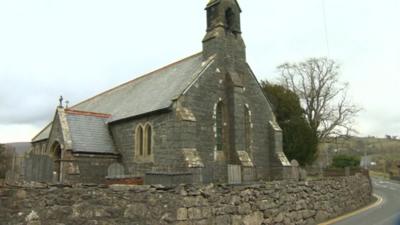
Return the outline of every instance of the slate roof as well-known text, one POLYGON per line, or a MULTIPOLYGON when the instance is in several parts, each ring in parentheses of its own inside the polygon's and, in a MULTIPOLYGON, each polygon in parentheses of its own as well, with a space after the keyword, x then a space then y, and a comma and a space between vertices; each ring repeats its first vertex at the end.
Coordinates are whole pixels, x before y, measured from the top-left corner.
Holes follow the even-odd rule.
POLYGON ((204 67, 202 54, 197 54, 143 76, 119 86, 87 100, 72 107, 73 109, 111 114, 112 116, 109 122, 115 121, 168 108, 172 105, 172 100, 176 99, 193 81, 202 71, 204 67))
POLYGON ((70 134, 72 143, 72 147, 74 151, 78 152, 93 153, 115 153, 115 148, 110 134, 108 129, 107 120, 111 115, 86 112, 72 110, 66 109, 65 112, 70 134))
POLYGON ((48 139, 49 136, 52 128, 52 123, 49 124, 38 133, 32 140, 32 142, 36 142, 48 139))
MULTIPOLYGON (((201 74, 213 61, 213 57, 203 62, 203 55, 200 53, 194 55, 135 79, 88 99, 72 107, 70 109, 92 112, 103 113, 112 115, 107 120, 108 123, 161 110, 169 108, 172 104, 173 100, 177 99, 201 74)), ((34 142, 42 138, 48 137, 52 126, 49 126, 36 136, 32 141, 34 142)))

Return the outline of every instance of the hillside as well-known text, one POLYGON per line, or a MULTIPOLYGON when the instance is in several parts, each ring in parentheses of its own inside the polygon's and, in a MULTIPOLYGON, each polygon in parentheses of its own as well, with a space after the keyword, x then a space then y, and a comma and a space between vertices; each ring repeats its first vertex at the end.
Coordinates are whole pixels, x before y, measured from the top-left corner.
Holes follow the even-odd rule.
POLYGON ((391 172, 396 174, 400 173, 396 165, 400 165, 400 140, 394 139, 390 139, 369 137, 365 138, 361 137, 343 137, 341 138, 337 138, 331 139, 324 143, 320 144, 319 149, 319 156, 317 162, 319 164, 325 165, 329 165, 332 159, 335 155, 342 154, 353 155, 361 157, 368 156, 371 162, 375 162, 377 164, 375 166, 371 166, 370 169, 376 170, 382 172, 391 172))
POLYGON ((5 143, 5 145, 10 147, 14 149, 18 155, 22 155, 30 150, 31 146, 31 143, 29 142, 16 142, 14 143, 5 143))

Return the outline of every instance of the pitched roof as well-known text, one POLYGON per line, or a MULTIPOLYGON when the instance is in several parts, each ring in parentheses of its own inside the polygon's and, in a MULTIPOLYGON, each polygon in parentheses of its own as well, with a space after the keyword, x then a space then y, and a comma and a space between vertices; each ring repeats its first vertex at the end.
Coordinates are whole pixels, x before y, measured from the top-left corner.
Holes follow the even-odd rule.
MULTIPOLYGON (((106 122, 112 122, 168 108, 172 105, 173 100, 177 99, 201 74, 213 61, 213 56, 203 62, 203 55, 199 53, 140 77, 97 95, 82 102, 70 108, 74 110, 93 112, 112 115, 106 122)), ((33 142, 48 138, 52 126, 50 125, 40 133, 32 140, 33 142)))
POLYGON ((206 65, 203 62, 202 54, 197 54, 170 65, 128 82, 87 100, 72 107, 73 109, 111 114, 112 116, 108 122, 111 122, 163 109, 169 108, 173 100, 177 98, 190 83, 199 75, 206 65))
POLYGON ((111 117, 111 115, 102 114, 90 112, 86 112, 66 109, 65 112, 72 143, 72 147, 73 151, 77 152, 94 153, 106 153, 115 154, 115 149, 114 144, 110 134, 106 123, 107 119, 111 117))
POLYGON ((40 131, 32 140, 32 142, 37 142, 48 139, 48 138, 50 134, 50 132, 52 128, 52 123, 50 123, 40 131))

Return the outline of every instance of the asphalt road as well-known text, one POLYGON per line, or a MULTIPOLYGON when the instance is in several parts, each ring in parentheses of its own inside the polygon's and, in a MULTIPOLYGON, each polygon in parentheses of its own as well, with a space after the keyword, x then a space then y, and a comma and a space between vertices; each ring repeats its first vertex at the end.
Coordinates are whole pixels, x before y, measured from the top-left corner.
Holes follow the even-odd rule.
POLYGON ((335 225, 400 225, 400 182, 390 181, 385 180, 373 179, 374 193, 382 197, 383 201, 380 205, 376 207, 363 212, 334 224, 335 225))

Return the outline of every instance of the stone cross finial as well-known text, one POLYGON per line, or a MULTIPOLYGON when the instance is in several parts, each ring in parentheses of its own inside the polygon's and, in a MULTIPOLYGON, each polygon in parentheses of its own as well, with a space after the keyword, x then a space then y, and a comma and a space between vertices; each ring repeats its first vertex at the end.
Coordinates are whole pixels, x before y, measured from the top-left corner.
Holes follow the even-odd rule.
POLYGON ((63 107, 63 100, 64 100, 62 95, 61 97, 60 95, 59 102, 59 107, 63 107))

